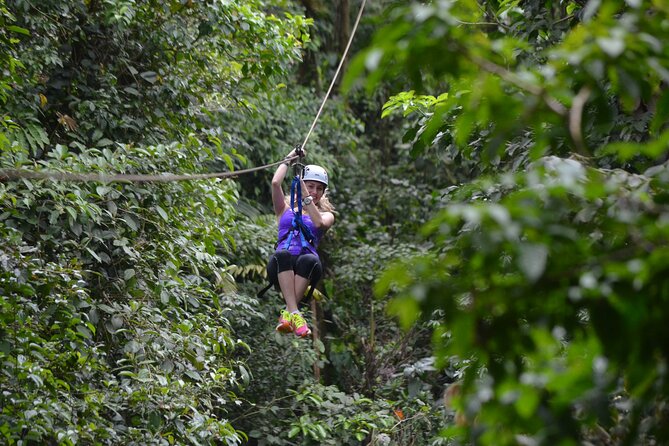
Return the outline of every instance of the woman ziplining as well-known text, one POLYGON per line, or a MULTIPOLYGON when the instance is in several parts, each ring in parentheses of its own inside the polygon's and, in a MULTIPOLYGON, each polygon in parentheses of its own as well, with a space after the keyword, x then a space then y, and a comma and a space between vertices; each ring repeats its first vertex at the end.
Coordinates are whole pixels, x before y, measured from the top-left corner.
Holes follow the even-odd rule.
POLYGON ((323 100, 302 144, 288 154, 285 162, 279 165, 273 177, 271 185, 273 206, 278 222, 278 235, 277 250, 270 258, 267 268, 270 284, 258 293, 259 298, 273 285, 279 287, 286 305, 285 309, 281 310, 276 330, 282 333, 292 332, 299 337, 309 336, 312 332, 297 306, 310 283, 309 297, 312 293, 315 285, 322 275, 322 265, 316 249, 323 235, 334 223, 334 207, 330 204, 326 194, 329 182, 327 172, 324 168, 314 165, 305 166, 302 177, 297 176, 292 182, 290 200, 285 197, 281 185, 292 162, 306 156, 305 148, 334 86, 347 55, 364 11, 366 0, 363 0, 344 52, 323 100), (301 194, 306 197, 301 201, 301 194))
POLYGON ((281 185, 292 162, 305 156, 304 148, 315 127, 334 86, 347 55, 364 11, 366 0, 362 0, 356 20, 341 59, 317 113, 299 149, 294 149, 283 161, 238 171, 197 174, 114 174, 70 172, 37 171, 26 169, 0 169, 0 182, 23 180, 44 180, 109 183, 114 182, 172 182, 235 177, 279 164, 272 180, 272 200, 279 227, 279 241, 276 251, 268 263, 269 286, 260 291, 259 298, 272 284, 280 287, 286 306, 280 316, 276 330, 282 332, 293 332, 300 337, 307 337, 312 332, 297 307, 310 282, 309 297, 322 274, 322 266, 316 250, 321 237, 334 223, 334 209, 327 199, 328 175, 322 167, 314 165, 306 166, 302 178, 297 177, 293 184, 298 199, 296 205, 292 191, 290 201, 286 200, 281 185), (305 201, 301 201, 301 195, 305 195, 305 201))
MULTIPOLYGON (((271 284, 279 287, 286 305, 285 309, 281 310, 276 330, 282 333, 292 333, 301 338, 311 335, 311 331, 304 317, 297 308, 310 283, 313 288, 322 276, 322 266, 317 250, 318 245, 324 234, 335 223, 334 208, 328 200, 327 191, 329 180, 325 169, 316 165, 305 165, 302 176, 298 175, 293 179, 290 196, 285 196, 282 185, 291 163, 287 161, 278 166, 272 179, 271 190, 273 207, 278 223, 278 238, 276 251, 269 259, 267 270, 271 284)), ((299 155, 296 148, 287 155, 286 160, 293 160, 299 155)), ((307 155, 303 150, 300 156, 307 155)))

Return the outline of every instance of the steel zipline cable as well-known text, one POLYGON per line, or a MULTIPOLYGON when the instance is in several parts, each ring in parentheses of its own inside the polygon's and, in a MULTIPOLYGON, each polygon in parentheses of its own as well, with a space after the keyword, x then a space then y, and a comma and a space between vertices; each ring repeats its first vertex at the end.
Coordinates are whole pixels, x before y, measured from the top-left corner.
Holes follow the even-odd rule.
MULTIPOLYGON (((84 173, 53 171, 37 171, 26 169, 0 169, 0 181, 14 181, 23 179, 30 180, 37 180, 48 179, 58 181, 83 182, 100 182, 104 183, 117 182, 163 182, 186 181, 236 177, 245 174, 261 170, 300 158, 300 156, 295 156, 272 163, 252 168, 234 171, 194 174, 173 174, 169 173, 157 174, 120 174, 84 173)), ((367 0, 362 0, 361 6, 348 41, 338 66, 325 96, 303 142, 298 148, 303 150, 317 123, 335 84, 345 60, 356 32, 367 0)))

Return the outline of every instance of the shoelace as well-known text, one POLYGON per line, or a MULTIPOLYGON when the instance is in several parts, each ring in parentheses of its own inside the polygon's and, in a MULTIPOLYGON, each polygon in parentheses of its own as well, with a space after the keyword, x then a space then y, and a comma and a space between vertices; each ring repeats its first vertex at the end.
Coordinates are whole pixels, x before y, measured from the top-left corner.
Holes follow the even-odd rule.
POLYGON ((306 321, 302 315, 298 313, 294 313, 293 315, 292 313, 292 319, 293 323, 296 328, 299 328, 305 325, 306 325, 306 321))

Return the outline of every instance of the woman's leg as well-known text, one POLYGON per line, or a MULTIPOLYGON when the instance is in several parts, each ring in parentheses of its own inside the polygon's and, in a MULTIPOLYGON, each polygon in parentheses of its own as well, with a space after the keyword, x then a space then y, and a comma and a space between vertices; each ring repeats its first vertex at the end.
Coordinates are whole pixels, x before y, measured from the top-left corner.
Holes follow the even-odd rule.
MULTIPOLYGON (((312 254, 305 254, 297 257, 295 264, 294 288, 296 299, 296 306, 303 296, 310 282, 314 284, 320 279, 321 271, 321 265, 318 257, 312 254)), ((311 331, 306 321, 300 312, 295 312, 292 316, 292 323, 295 335, 303 338, 310 335, 311 331)))
MULTIPOLYGON (((297 305, 298 301, 296 291, 297 293, 296 287, 297 277, 293 271, 289 270, 290 271, 284 271, 278 274, 278 280, 284 300, 285 300, 287 310, 292 313, 292 312, 297 311, 297 305)), ((305 291, 303 289, 302 293, 305 291)))
POLYGON ((322 273, 322 267, 319 258, 313 254, 303 254, 297 258, 295 266, 295 271, 294 286, 296 301, 298 304, 304 295, 306 290, 310 283, 315 284, 320 280, 322 273))
POLYGON ((282 295, 286 304, 288 312, 297 311, 297 302, 295 284, 295 274, 294 270, 295 258, 287 251, 276 251, 269 260, 267 271, 271 282, 280 287, 282 295))

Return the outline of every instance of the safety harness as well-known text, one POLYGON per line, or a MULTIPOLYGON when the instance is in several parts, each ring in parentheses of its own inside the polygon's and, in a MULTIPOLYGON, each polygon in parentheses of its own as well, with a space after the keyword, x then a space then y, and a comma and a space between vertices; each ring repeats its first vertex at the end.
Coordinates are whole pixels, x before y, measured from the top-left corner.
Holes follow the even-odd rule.
MULTIPOLYGON (((308 249, 309 245, 313 246, 315 236, 304 222, 302 218, 302 198, 301 177, 298 171, 298 165, 294 165, 296 174, 291 184, 290 201, 290 209, 295 213, 291 223, 292 227, 284 241, 278 241, 277 246, 282 245, 284 250, 288 250, 296 231, 298 233, 301 241, 301 253, 308 249), (295 206, 295 200, 297 200, 297 212, 294 212, 295 206)), ((315 288, 315 284, 310 282, 310 287, 304 301, 308 301, 312 296, 315 288)), ((271 282, 257 294, 258 298, 262 297, 274 284, 271 282)))
POLYGON ((310 230, 303 221, 302 216, 302 193, 300 181, 300 176, 296 175, 291 184, 291 195, 290 202, 291 210, 295 210, 295 199, 297 199, 298 212, 294 214, 292 221, 292 230, 289 232, 282 249, 288 250, 295 232, 298 231, 301 241, 302 252, 303 251, 308 248, 309 244, 313 246, 314 236, 310 230))

